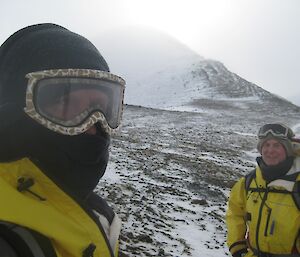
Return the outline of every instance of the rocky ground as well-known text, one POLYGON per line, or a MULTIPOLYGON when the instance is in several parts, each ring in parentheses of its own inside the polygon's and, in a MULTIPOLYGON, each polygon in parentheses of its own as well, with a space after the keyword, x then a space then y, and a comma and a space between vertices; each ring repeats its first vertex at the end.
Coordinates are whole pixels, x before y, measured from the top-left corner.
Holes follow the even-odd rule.
POLYGON ((267 113, 263 110, 240 108, 225 110, 221 108, 217 109, 207 108, 205 112, 201 113, 166 111, 129 106, 125 107, 122 130, 113 137, 109 165, 106 173, 97 188, 98 193, 107 198, 110 203, 119 214, 123 222, 120 257, 151 256, 164 256, 223 257, 229 255, 225 242, 226 228, 224 221, 226 203, 230 188, 237 179, 254 167, 256 153, 256 132, 259 126, 267 122, 276 121, 284 122, 291 126, 296 125, 300 120, 300 113, 292 110, 288 113, 267 113))

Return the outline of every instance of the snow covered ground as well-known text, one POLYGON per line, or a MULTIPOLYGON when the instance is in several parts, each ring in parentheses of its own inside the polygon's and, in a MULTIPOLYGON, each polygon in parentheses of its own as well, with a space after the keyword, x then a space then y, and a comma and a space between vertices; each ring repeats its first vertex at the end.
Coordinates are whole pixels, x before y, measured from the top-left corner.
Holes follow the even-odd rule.
POLYGON ((123 222, 123 228, 121 236, 121 250, 120 257, 155 256, 161 256, 224 257, 229 255, 226 243, 226 227, 224 222, 227 198, 231 187, 236 180, 255 166, 256 149, 256 133, 259 126, 265 122, 280 121, 296 128, 300 120, 300 114, 296 112, 284 113, 276 112, 271 114, 261 110, 247 110, 240 108, 219 111, 205 108, 206 112, 200 113, 158 110, 139 107, 127 106, 125 110, 122 131, 112 139, 110 162, 106 173, 98 185, 97 190, 100 195, 105 196, 119 214, 123 222))

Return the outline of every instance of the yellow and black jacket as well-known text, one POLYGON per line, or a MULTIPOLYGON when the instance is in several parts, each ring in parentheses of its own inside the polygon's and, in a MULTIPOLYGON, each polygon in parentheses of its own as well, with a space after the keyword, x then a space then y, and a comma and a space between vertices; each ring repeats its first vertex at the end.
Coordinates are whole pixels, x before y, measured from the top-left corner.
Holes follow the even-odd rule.
POLYGON ((16 249, 17 256, 26 256, 25 251, 31 252, 27 256, 76 257, 112 257, 117 256, 118 240, 120 229, 120 221, 116 214, 114 214, 106 202, 95 194, 88 200, 83 203, 79 203, 63 191, 37 167, 29 160, 29 159, 25 158, 14 162, 0 164, 0 245, 3 238, 13 247, 15 242, 20 249, 16 249), (22 240, 22 244, 17 242, 22 240), (23 247, 25 243, 28 247, 23 247))
POLYGON ((247 178, 251 175, 242 178, 235 184, 231 191, 229 199, 226 220, 228 232, 227 244, 232 255, 247 249, 246 257, 255 256, 274 256, 278 255, 283 256, 300 256, 300 193, 299 189, 300 177, 299 173, 300 169, 300 158, 297 156, 292 167, 286 175, 280 179, 275 180, 267 184, 263 177, 259 167, 253 172, 251 181, 247 178))

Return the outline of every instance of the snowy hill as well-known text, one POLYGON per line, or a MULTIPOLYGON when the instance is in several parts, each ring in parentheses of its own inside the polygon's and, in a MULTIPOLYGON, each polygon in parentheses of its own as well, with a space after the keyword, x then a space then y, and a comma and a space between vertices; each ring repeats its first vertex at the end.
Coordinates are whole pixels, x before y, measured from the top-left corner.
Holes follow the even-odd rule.
POLYGON ((226 102, 236 107, 237 103, 244 104, 248 102, 253 102, 277 97, 257 86, 243 79, 237 75, 228 71, 222 63, 211 60, 206 60, 194 61, 187 64, 185 58, 184 62, 178 62, 170 65, 165 69, 156 73, 143 78, 143 80, 136 81, 134 87, 134 91, 129 84, 125 102, 129 104, 162 109, 175 110, 204 111, 201 107, 201 101, 206 102, 210 100, 226 102))
POLYGON ((271 93, 252 83, 247 81, 236 74, 230 71, 220 62, 203 58, 186 46, 169 36, 157 31, 148 29, 124 28, 103 35, 99 38, 94 40, 99 48, 107 60, 113 72, 124 77, 127 82, 125 94, 125 103, 133 105, 170 110, 203 112, 212 105, 231 108, 240 108, 245 109, 254 107, 256 108, 273 107, 277 108, 278 104, 288 108, 295 108, 295 105, 271 93))
POLYGON ((111 30, 98 36, 97 38, 92 39, 92 42, 96 44, 107 61, 112 72, 122 76, 126 79, 128 89, 134 89, 134 82, 150 74, 160 71, 170 65, 170 63, 175 63, 179 60, 186 60, 186 64, 190 63, 190 61, 194 59, 199 60, 203 59, 192 50, 175 39, 159 31, 147 28, 133 27, 124 27, 120 29, 111 30))

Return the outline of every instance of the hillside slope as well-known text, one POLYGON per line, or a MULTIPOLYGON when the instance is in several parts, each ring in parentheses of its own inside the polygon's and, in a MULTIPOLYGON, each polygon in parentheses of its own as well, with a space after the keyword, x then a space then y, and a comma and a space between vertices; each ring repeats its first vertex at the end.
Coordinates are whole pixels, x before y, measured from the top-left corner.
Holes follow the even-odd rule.
POLYGON ((150 29, 129 27, 116 30, 110 31, 94 39, 98 47, 103 50, 103 53, 108 62, 113 73, 119 74, 125 78, 127 82, 125 93, 125 103, 129 104, 162 109, 188 111, 202 112, 213 106, 221 110, 225 106, 229 108, 240 108, 244 109, 251 108, 262 110, 276 109, 279 104, 281 108, 293 109, 298 108, 288 101, 266 91, 260 87, 242 78, 233 72, 228 70, 225 65, 217 61, 206 59, 184 45, 177 40, 161 32, 150 29))

